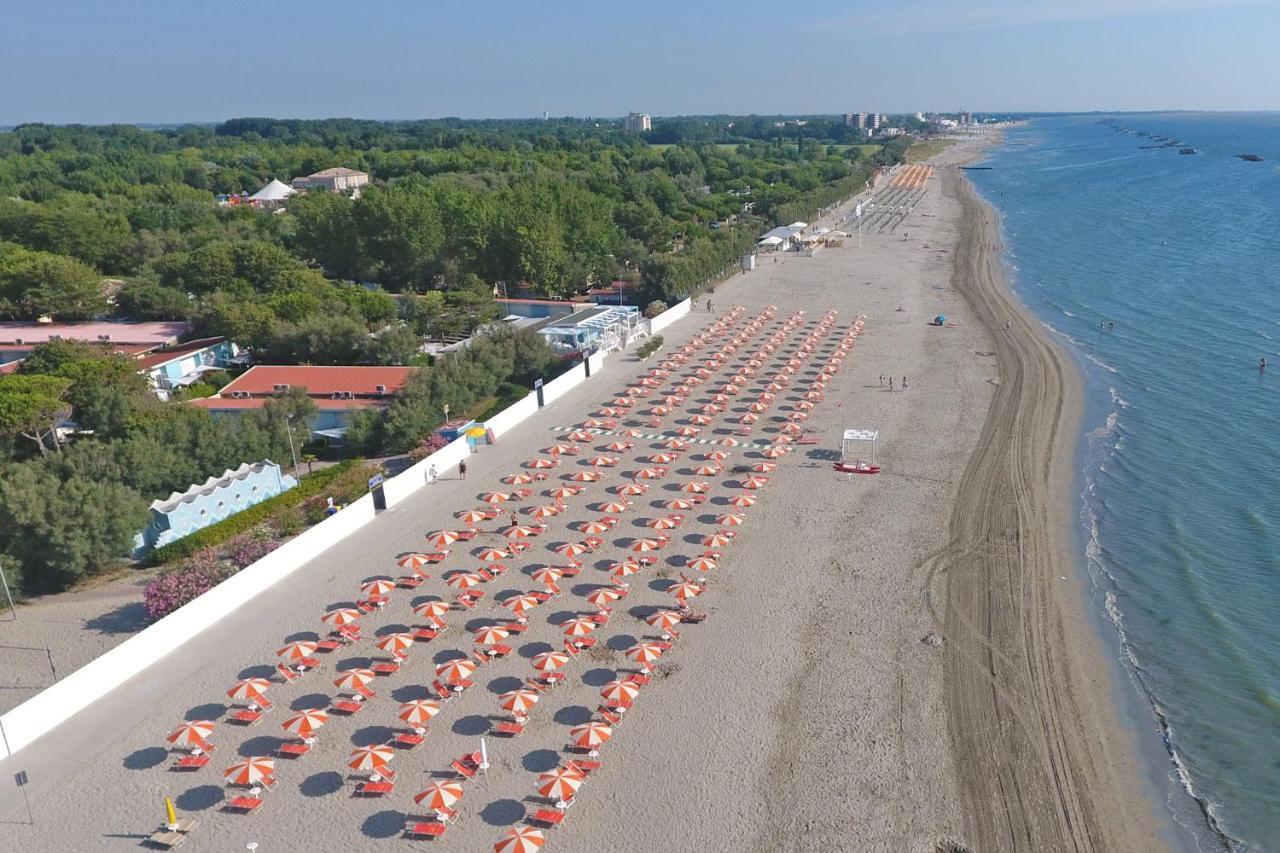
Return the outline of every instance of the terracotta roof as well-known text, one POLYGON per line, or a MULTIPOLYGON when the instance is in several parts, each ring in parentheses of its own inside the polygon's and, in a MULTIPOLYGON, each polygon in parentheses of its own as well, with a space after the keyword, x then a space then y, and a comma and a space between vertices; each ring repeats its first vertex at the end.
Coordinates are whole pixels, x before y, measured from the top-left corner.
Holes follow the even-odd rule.
POLYGON ((62 324, 16 323, 0 323, 0 343, 14 344, 19 340, 28 345, 46 342, 55 336, 67 340, 109 343, 116 346, 127 345, 148 345, 152 347, 174 342, 190 328, 186 322, 95 322, 62 324))
POLYGON ((225 342, 226 337, 212 337, 193 340, 186 343, 160 350, 154 351, 141 357, 137 360, 140 371, 150 369, 221 343, 225 342))
MULTIPOLYGON (((213 411, 261 410, 273 397, 269 396, 248 398, 236 398, 213 396, 185 401, 185 404, 213 411)), ((371 408, 380 408, 390 405, 390 398, 380 400, 367 398, 340 399, 316 398, 313 401, 319 411, 338 411, 371 408)))
POLYGON ((277 386, 304 387, 311 396, 326 397, 339 392, 349 392, 355 395, 371 396, 390 395, 403 387, 408 376, 415 368, 409 367, 355 366, 283 366, 261 365, 253 367, 221 390, 221 397, 232 397, 234 391, 256 395, 271 395, 279 393, 277 386), (379 391, 377 386, 384 386, 386 391, 379 391))

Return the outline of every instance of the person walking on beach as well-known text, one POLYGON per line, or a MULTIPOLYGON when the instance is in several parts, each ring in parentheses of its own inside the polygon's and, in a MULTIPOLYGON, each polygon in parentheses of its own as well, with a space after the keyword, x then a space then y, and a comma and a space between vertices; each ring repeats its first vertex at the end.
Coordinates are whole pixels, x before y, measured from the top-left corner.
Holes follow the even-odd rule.
POLYGON ((466 476, 467 468, 465 460, 459 462, 458 468, 459 476, 460 480, 465 480, 466 476))
POLYGON ((893 376, 889 377, 889 387, 891 391, 894 390, 894 381, 893 376))
POLYGON ((708 313, 713 313, 713 307, 712 300, 708 299, 706 303, 706 309, 708 313))
POLYGON ((879 377, 879 385, 883 387, 885 381, 885 377, 882 373, 879 377))
POLYGON ((907 390, 907 377, 903 376, 902 378, 901 385, 902 390, 907 390))
POLYGON ((518 518, 516 512, 513 510, 510 515, 510 521, 512 527, 518 526, 518 518))
POLYGON ((434 463, 430 465, 426 475, 427 485, 433 485, 437 479, 438 473, 437 469, 434 463))

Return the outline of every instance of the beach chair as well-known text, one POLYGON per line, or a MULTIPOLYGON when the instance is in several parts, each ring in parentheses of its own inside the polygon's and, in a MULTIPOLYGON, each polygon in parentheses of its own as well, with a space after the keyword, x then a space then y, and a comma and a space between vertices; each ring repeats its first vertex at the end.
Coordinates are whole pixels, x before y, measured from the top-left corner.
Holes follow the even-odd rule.
POLYGON ((286 684, 297 680, 301 678, 302 674, 282 662, 277 664, 276 670, 283 679, 286 684))
POLYGON ((230 721, 240 725, 248 726, 255 725, 261 722, 263 712, 246 708, 238 710, 230 717, 230 721))
POLYGON ((477 773, 476 769, 466 764, 459 760, 454 760, 451 765, 451 769, 461 777, 466 780, 473 779, 477 773))
POLYGON ((518 634, 525 632, 528 627, 526 623, 520 622, 510 622, 500 626, 505 630, 511 633, 518 634))
POLYGON ((238 796, 227 802, 222 809, 224 811, 242 813, 252 813, 260 809, 264 802, 260 797, 246 796, 238 796))
POLYGON ((341 648, 342 643, 334 639, 327 639, 317 643, 317 650, 328 653, 341 648))
POLYGON ((603 764, 597 760, 579 759, 575 758, 567 762, 567 765, 578 770, 585 776, 601 768, 603 764))
POLYGON ((343 698, 333 703, 331 707, 332 711, 350 716, 359 712, 363 708, 363 703, 355 701, 349 698, 343 698))
POLYGON ((423 583, 424 578, 416 575, 404 576, 397 579, 396 583, 398 587, 409 589, 415 589, 423 583))
POLYGON ((163 829, 153 833, 147 840, 147 843, 152 846, 164 849, 172 849, 181 846, 185 841, 187 836, 180 832, 163 829))
POLYGON ((511 654, 513 650, 510 646, 500 644, 491 646, 485 650, 485 654, 491 658, 502 658, 511 654))
POLYGON ((614 726, 619 725, 622 721, 622 715, 614 712, 614 711, 604 706, 601 706, 596 710, 605 721, 614 726))
POLYGON ((580 650, 588 650, 594 647, 598 642, 597 638, 589 636, 574 638, 572 643, 577 646, 580 650))
POLYGON ((311 744, 304 741, 291 741, 280 744, 276 751, 277 757, 284 758, 298 758, 308 753, 311 749, 311 744))
POLYGON ((707 613, 687 613, 681 615, 681 622, 688 624, 697 624, 705 621, 707 617, 707 613))
POLYGON ((446 701, 452 697, 453 693, 449 688, 444 685, 438 679, 432 682, 431 688, 435 693, 437 698, 443 701, 446 701))
POLYGON ((388 661, 384 660, 373 663, 371 668, 374 673, 380 676, 386 676, 398 672, 401 666, 399 661, 388 661))
POLYGON ((209 755, 202 754, 200 755, 189 755, 181 757, 171 766, 171 770, 180 771, 192 771, 200 769, 209 764, 211 759, 209 755))
POLYGON ((414 732, 398 732, 393 738, 393 743, 395 746, 407 749, 411 749, 419 745, 425 741, 425 736, 414 732))
POLYGON ((435 639, 439 636, 439 632, 430 628, 418 628, 413 633, 413 637, 415 641, 422 642, 428 642, 435 639))
POLYGON ((647 686, 651 681, 651 677, 646 674, 632 673, 625 676, 624 680, 640 686, 647 686))
POLYGON ((438 838, 444 834, 447 828, 445 823, 435 820, 430 821, 412 822, 407 822, 404 830, 404 834, 409 837, 418 838, 438 838))
POLYGON ((354 793, 354 796, 370 796, 379 797, 393 792, 395 784, 394 780, 386 780, 377 782, 369 781, 359 783, 354 793))
POLYGON ((523 723, 510 721, 501 721, 493 729, 496 734, 513 737, 522 733, 524 728, 523 723))
POLYGON ((552 828, 560 826, 565 817, 565 812, 556 809, 542 808, 535 812, 530 820, 535 823, 544 825, 552 828))

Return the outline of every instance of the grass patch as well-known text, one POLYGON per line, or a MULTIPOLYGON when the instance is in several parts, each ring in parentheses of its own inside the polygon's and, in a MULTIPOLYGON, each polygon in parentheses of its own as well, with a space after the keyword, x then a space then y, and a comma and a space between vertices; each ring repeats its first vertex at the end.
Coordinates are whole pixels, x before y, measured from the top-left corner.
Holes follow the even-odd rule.
POLYGON ((938 155, 953 145, 956 140, 948 139, 928 139, 914 142, 908 149, 905 155, 906 163, 919 163, 938 155))

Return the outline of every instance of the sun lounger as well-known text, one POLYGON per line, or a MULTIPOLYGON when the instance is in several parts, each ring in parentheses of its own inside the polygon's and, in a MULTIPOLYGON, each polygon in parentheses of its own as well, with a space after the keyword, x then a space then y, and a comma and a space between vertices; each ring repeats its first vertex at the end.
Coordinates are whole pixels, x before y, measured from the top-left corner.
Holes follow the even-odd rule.
POLYGON ((433 640, 439 636, 439 632, 429 628, 419 628, 413 632, 413 637, 415 641, 426 642, 433 640))
POLYGON ((560 568, 565 577, 575 577, 581 573, 581 566, 566 566, 560 568))
POLYGON ((470 609, 474 608, 478 600, 478 597, 473 597, 466 593, 458 595, 455 600, 457 604, 466 609, 470 609))
POLYGON ((153 833, 146 841, 149 845, 165 849, 172 849, 178 847, 185 842, 187 836, 179 832, 165 829, 153 833))
POLYGON ((525 632, 528 628, 527 624, 519 622, 510 622, 500 626, 505 630, 511 633, 519 634, 525 632))
POLYGON ((295 670, 284 663, 280 663, 276 666, 277 671, 286 683, 296 681, 302 677, 302 673, 295 670))
POLYGON ((423 822, 412 822, 406 823, 404 834, 411 837, 422 837, 437 838, 443 835, 447 829, 446 824, 439 821, 427 821, 423 822))
POLYGON ((261 721, 263 713, 260 711, 246 709, 242 709, 237 711, 231 716, 230 721, 242 725, 255 725, 261 721))
POLYGON ((541 590, 529 592, 528 595, 536 599, 540 603, 545 603, 549 601, 554 597, 552 592, 541 590))
POLYGON ((651 681, 651 676, 644 674, 638 674, 635 673, 625 676, 624 680, 642 686, 648 685, 651 681))
POLYGON ((682 623, 693 624, 697 624, 706 620, 708 614, 702 613, 688 613, 682 615, 681 620, 682 623))
POLYGON ((584 775, 588 775, 602 767, 602 763, 596 760, 576 759, 576 758, 566 763, 571 767, 578 769, 584 775))
POLYGON ((484 650, 484 654, 491 658, 501 658, 511 654, 513 650, 510 646, 498 644, 491 646, 484 650))
POLYGON ((449 555, 450 551, 446 549, 437 552, 433 552, 426 555, 428 562, 435 564, 444 561, 449 555))
POLYGON ((264 801, 261 798, 248 796, 239 796, 226 803, 223 807, 223 811, 232 811, 244 813, 250 813, 255 812, 262 806, 264 801))
POLYGON ((591 621, 599 625, 605 625, 608 623, 610 615, 607 609, 594 614, 589 617, 591 621))
POLYGON ((439 680, 434 680, 431 686, 436 695, 436 698, 443 700, 451 699, 453 694, 451 690, 440 682, 439 680))
POLYGON ((552 827, 557 827, 563 822, 565 815, 563 811, 552 809, 543 808, 536 811, 530 821, 552 827))
POLYGON ((393 792, 395 783, 392 781, 380 781, 376 782, 368 781, 359 784, 356 789, 355 796, 382 796, 393 792))
POLYGON ((187 771, 193 771, 202 768, 210 763, 210 756, 204 754, 200 755, 190 755, 179 758, 171 767, 172 770, 187 771))
POLYGON ((409 732, 400 732, 395 735, 392 742, 397 746, 402 748, 411 749, 424 742, 425 736, 417 733, 409 732))
POLYGON ((381 676, 391 675, 399 671, 401 663, 393 661, 380 661, 374 663, 371 667, 372 671, 381 676))
POLYGON ((471 779, 475 777, 477 770, 455 759, 450 766, 452 770, 465 779, 471 779))
POLYGON ((398 578, 396 582, 397 586, 407 589, 415 589, 425 580, 421 576, 413 575, 411 576, 405 576, 398 578))
POLYGON ((333 703, 331 707, 333 711, 348 715, 353 715, 359 712, 363 708, 363 703, 355 701, 351 699, 342 699, 333 703))
POLYGON ((468 529, 470 530, 457 531, 457 538, 461 541, 470 541, 474 539, 477 534, 477 531, 468 529))
POLYGON ((318 643, 317 648, 318 651, 327 652, 331 652, 341 648, 342 644, 338 641, 333 639, 328 639, 318 643))
POLYGON ((285 758, 296 758, 306 754, 311 750, 311 744, 304 742, 285 742, 278 747, 276 753, 278 757, 285 758))
POLYGON ((612 725, 618 725, 622 720, 622 716, 610 709, 604 706, 600 706, 597 710, 600 715, 604 720, 612 725))
POLYGON ((598 642, 597 638, 589 636, 577 637, 572 640, 573 644, 580 649, 592 649, 598 642))
POLYGON ((523 723, 508 721, 504 721, 497 724, 493 731, 497 734, 513 737, 522 733, 524 728, 523 723))

